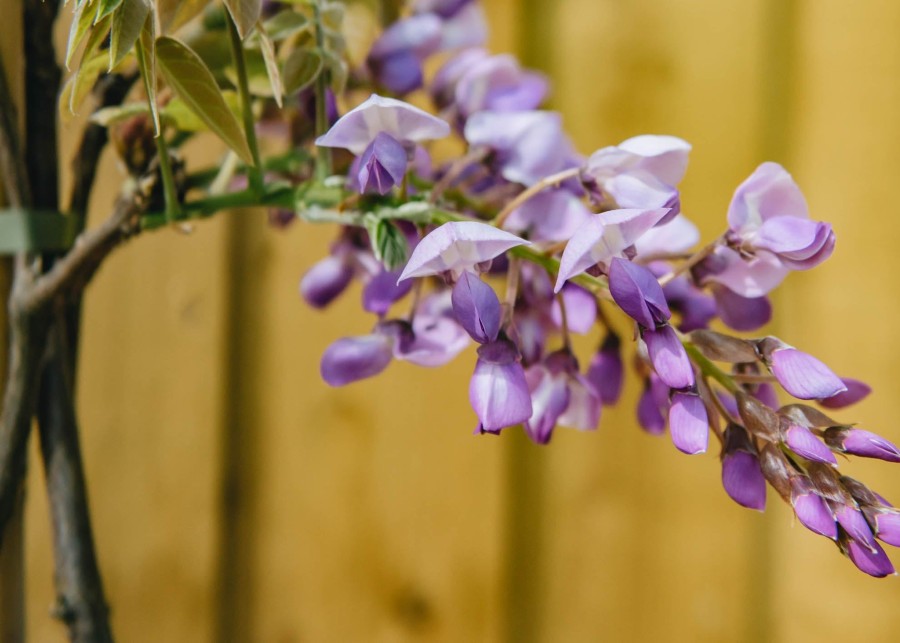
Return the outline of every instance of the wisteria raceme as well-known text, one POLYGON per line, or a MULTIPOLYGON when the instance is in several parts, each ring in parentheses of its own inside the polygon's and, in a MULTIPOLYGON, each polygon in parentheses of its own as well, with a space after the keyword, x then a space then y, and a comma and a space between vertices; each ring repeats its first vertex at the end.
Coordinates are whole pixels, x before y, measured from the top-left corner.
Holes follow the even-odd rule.
MULTIPOLYGON (((757 333, 773 316, 769 293, 793 271, 811 269, 831 257, 837 237, 829 224, 811 219, 806 201, 790 174, 777 163, 763 163, 735 189, 718 237, 704 246, 678 187, 686 173, 691 144, 673 135, 643 135, 582 155, 566 133, 561 115, 541 108, 550 91, 547 79, 507 55, 486 52, 482 10, 473 0, 421 0, 377 38, 355 80, 359 86, 371 79, 373 94, 320 133, 315 144, 350 151, 337 159, 336 174, 314 185, 332 196, 298 198, 299 217, 338 222, 342 228, 329 256, 316 263, 301 280, 301 294, 313 307, 325 308, 357 281, 362 284, 362 307, 376 318, 355 337, 337 339, 324 353, 320 370, 326 383, 339 386, 382 373, 394 359, 430 367, 444 365, 474 342, 477 353, 468 389, 476 435, 520 427, 535 444, 550 444, 558 426, 590 431, 600 427, 602 407, 619 403, 629 366, 640 388, 633 413, 648 434, 669 433, 676 451, 701 455, 718 441, 722 489, 740 506, 763 511, 769 486, 789 504, 803 527, 830 540, 862 571, 875 577, 893 574, 893 566, 878 542, 900 547, 900 512, 859 481, 840 474, 838 454, 900 463, 900 450, 886 438, 825 414, 857 403, 871 392, 865 382, 838 375, 819 359, 775 336, 739 337, 712 328, 757 333), (429 142, 453 136, 464 151, 450 159, 429 142), (577 356, 571 335, 593 336, 594 354, 577 356), (416 107, 399 98, 421 88, 416 107), (430 97, 435 114, 420 107, 430 97)), ((338 104, 358 104, 359 99, 340 96, 338 104)))

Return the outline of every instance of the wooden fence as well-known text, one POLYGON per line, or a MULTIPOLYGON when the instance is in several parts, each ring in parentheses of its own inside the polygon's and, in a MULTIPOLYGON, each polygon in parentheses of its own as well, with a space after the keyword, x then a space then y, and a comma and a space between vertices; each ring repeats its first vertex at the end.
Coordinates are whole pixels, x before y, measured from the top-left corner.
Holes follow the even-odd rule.
MULTIPOLYGON (((621 407, 606 412, 598 434, 560 431, 549 448, 535 448, 517 435, 474 439, 466 389, 474 359, 469 352, 438 372, 396 363, 379 379, 332 390, 318 379, 319 354, 332 339, 369 330, 355 291, 326 312, 310 311, 295 294, 299 277, 323 252, 334 231, 297 224, 284 233, 268 229, 260 212, 223 214, 188 235, 166 230, 143 236, 117 253, 102 270, 87 297, 78 396, 96 537, 118 637, 126 642, 611 641, 896 641, 900 635, 900 585, 860 575, 828 542, 803 530, 774 495, 764 516, 735 506, 721 490, 718 456, 684 457, 667 440, 646 436, 633 422, 637 385, 631 381, 621 407)), ((678 134, 695 145, 683 194, 684 209, 710 237, 721 230, 732 189, 764 159, 786 163, 804 189, 815 217, 833 222, 839 239, 835 257, 811 274, 794 274, 779 293, 772 331, 829 362, 839 373, 868 378, 877 394, 845 416, 900 442, 900 328, 900 233, 893 202, 900 172, 900 3, 875 0, 489 0, 494 50, 516 51, 554 80, 553 102, 583 152, 644 132, 678 134)), ((51 547, 41 471, 34 448, 26 519, 28 624, 30 641, 63 641, 64 630, 47 616, 53 599, 51 547)), ((900 468, 873 461, 848 466, 889 498, 900 498, 900 468)), ((111 203, 108 189, 94 199, 97 216, 111 203)), ((112 158, 105 159, 102 176, 118 176, 112 158)))

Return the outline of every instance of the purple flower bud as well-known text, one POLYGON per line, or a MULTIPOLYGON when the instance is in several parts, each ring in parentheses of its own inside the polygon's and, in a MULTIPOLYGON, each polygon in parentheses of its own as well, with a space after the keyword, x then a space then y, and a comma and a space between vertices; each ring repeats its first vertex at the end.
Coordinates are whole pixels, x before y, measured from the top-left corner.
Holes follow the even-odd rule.
POLYGON ((777 348, 764 356, 773 374, 785 390, 796 398, 803 399, 814 399, 830 397, 847 389, 842 381, 822 362, 810 355, 791 347, 777 348))
POLYGON ((825 441, 829 446, 842 452, 863 457, 875 458, 891 462, 900 462, 900 451, 893 443, 874 433, 865 430, 846 427, 831 427, 825 431, 824 436, 825 441))
POLYGON ((582 273, 596 264, 606 265, 615 257, 621 257, 625 250, 633 245, 643 234, 661 221, 669 211, 666 207, 647 210, 629 209, 612 210, 590 217, 585 224, 578 228, 566 247, 560 261, 560 267, 555 289, 558 292, 566 281, 582 273))
POLYGON ((383 195, 390 191, 393 186, 401 183, 406 172, 407 164, 407 153, 402 144, 388 134, 382 132, 378 134, 361 156, 358 170, 357 179, 359 188, 362 193, 375 193, 383 195))
POLYGON ((500 339, 477 349, 479 357, 469 388, 470 402, 480 421, 480 429, 484 432, 497 432, 506 427, 522 423, 529 419, 533 413, 531 399, 523 368, 518 361, 518 352, 510 340, 500 339))
POLYGON ((671 316, 663 290, 653 273, 648 269, 625 259, 613 258, 609 270, 609 287, 612 297, 622 310, 646 329, 655 329, 657 325, 665 323, 671 316))
POLYGON ((479 111, 512 112, 532 110, 540 105, 549 90, 547 80, 540 74, 523 70, 513 56, 505 53, 478 60, 460 79, 456 86, 455 97, 457 106, 462 116, 466 117, 479 111))
POLYGON ((785 436, 785 441, 792 451, 798 455, 807 459, 837 466, 837 462, 834 455, 830 449, 824 444, 807 428, 796 424, 791 424, 787 430, 785 436))
POLYGON ((316 140, 316 146, 345 148, 357 155, 362 154, 380 133, 384 133, 403 143, 408 142, 418 142, 446 137, 450 132, 450 127, 446 122, 422 110, 402 101, 373 94, 363 103, 340 118, 330 130, 316 140))
POLYGON ((309 305, 315 308, 324 308, 339 296, 346 289, 353 277, 353 269, 343 257, 329 256, 314 264, 306 273, 301 280, 299 288, 302 296, 309 305))
POLYGON ((408 294, 412 286, 412 282, 398 284, 397 279, 400 271, 389 271, 383 270, 367 282, 362 294, 363 308, 367 311, 382 316, 386 314, 393 303, 399 300, 408 294))
POLYGON ((526 372, 526 376, 531 394, 532 407, 533 411, 530 418, 524 423, 525 430, 529 437, 537 444, 547 444, 552 436, 553 430, 559 418, 565 411, 569 404, 570 394, 565 377, 552 373, 542 365, 534 365, 526 372))
POLYGON ((465 49, 447 61, 436 73, 431 82, 429 91, 437 107, 443 109, 449 106, 455 98, 455 89, 460 79, 480 61, 488 57, 488 53, 484 49, 478 48, 465 49))
POLYGON ((791 503, 799 521, 808 529, 816 533, 837 541, 838 534, 835 519, 825 500, 816 493, 809 479, 803 476, 797 475, 791 479, 791 503))
POLYGON ((767 323, 771 320, 772 312, 771 304, 767 296, 751 297, 744 297, 725 287, 713 287, 712 289, 718 314, 724 323, 731 328, 738 331, 754 331, 767 323))
POLYGON ((606 336, 602 345, 592 359, 587 372, 586 377, 597 392, 603 405, 613 405, 617 403, 621 394, 624 377, 624 367, 621 356, 620 340, 615 333, 609 332, 606 336))
POLYGON ((722 458, 722 484, 727 494, 736 502, 742 506, 760 511, 764 511, 766 500, 766 484, 755 449, 750 441, 744 428, 731 423, 725 430, 725 440, 722 458))
POLYGON ((422 66, 422 58, 411 50, 401 50, 379 57, 368 56, 367 63, 378 83, 383 87, 393 93, 402 96, 422 87, 424 80, 422 66))
POLYGON ((885 543, 895 546, 900 547, 900 512, 892 509, 878 509, 868 513, 870 520, 874 526, 876 536, 885 543))
MULTIPOLYGON (((585 289, 574 284, 566 284, 560 292, 566 308, 566 319, 569 331, 580 334, 586 334, 590 332, 596 322, 597 314, 597 304, 595 296, 585 289)), ((554 298, 550 311, 551 318, 557 328, 562 328, 562 311, 558 300, 554 298)))
POLYGON ((753 395, 757 399, 773 410, 777 410, 780 406, 776 390, 774 386, 768 383, 760 383, 757 387, 753 395))
POLYGON ((854 540, 874 552, 877 545, 875 538, 862 512, 855 507, 845 504, 832 503, 831 507, 838 522, 847 534, 854 540))
POLYGON ((817 400, 819 404, 826 408, 838 409, 852 405, 860 401, 866 397, 871 393, 871 387, 864 383, 858 380, 850 378, 841 378, 841 380, 847 388, 847 390, 827 398, 817 400))
POLYGON ((392 356, 392 341, 390 337, 377 333, 363 336, 339 339, 328 347, 322 357, 320 367, 321 376, 330 386, 342 386, 358 380, 373 376, 384 370, 390 363, 392 356))
POLYGON ((895 574, 894 568, 890 560, 882 548, 876 543, 874 553, 854 540, 849 540, 846 544, 846 551, 847 555, 857 568, 869 575, 874 577, 879 578, 895 574))
POLYGON ((692 393, 680 393, 673 394, 668 418, 669 428, 673 443, 682 452, 692 455, 706 452, 708 446, 709 426, 707 411, 699 395, 692 393))
MULTIPOLYGON (((686 277, 676 277, 663 288, 666 300, 671 310, 680 314, 680 320, 677 327, 681 332, 686 333, 694 330, 707 328, 710 322, 716 315, 716 307, 714 299, 695 286, 686 277)), ((656 262, 649 265, 651 269, 657 277, 661 277, 671 271, 667 264, 656 262)), ((660 228, 652 228, 649 233, 653 232, 660 228)), ((672 224, 667 224, 664 228, 672 224)))
POLYGON ((392 92, 399 94, 405 94, 422 86, 422 61, 440 46, 442 21, 431 13, 411 16, 393 23, 372 46, 366 62, 380 83, 392 92))
POLYGON ((637 418, 640 425, 645 431, 653 435, 661 435, 665 429, 665 413, 669 402, 668 397, 669 389, 658 377, 652 375, 645 381, 643 391, 638 401, 637 410, 637 418))
POLYGON ((492 288, 486 284, 477 276, 470 272, 464 272, 453 288, 452 295, 452 301, 453 309, 456 319, 474 340, 483 344, 495 341, 500 330, 501 312, 500 303, 492 288))
POLYGON ((456 275, 475 269, 480 264, 488 261, 514 247, 521 245, 529 245, 528 241, 484 223, 476 222, 450 222, 440 226, 422 239, 412 253, 400 277, 400 281, 410 278, 441 274, 449 271, 456 275))
POLYGON ((654 330, 645 330, 641 335, 647 346, 649 358, 658 376, 665 384, 674 389, 684 389, 692 387, 695 383, 693 367, 683 346, 671 326, 666 325, 654 330))

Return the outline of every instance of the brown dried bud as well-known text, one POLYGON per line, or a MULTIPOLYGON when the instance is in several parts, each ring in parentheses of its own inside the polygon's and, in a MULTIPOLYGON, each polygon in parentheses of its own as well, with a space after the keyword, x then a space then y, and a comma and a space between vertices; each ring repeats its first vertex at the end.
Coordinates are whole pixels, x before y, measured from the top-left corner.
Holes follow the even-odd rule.
POLYGON ((836 426, 843 426, 841 423, 831 418, 817 409, 813 407, 803 404, 790 404, 780 408, 778 412, 794 423, 809 428, 823 429, 836 426))
POLYGON ((711 330, 700 329, 692 331, 689 335, 690 340, 699 351, 710 360, 723 362, 734 363, 754 362, 759 359, 753 343, 749 341, 719 333, 711 330))
POLYGON ((881 506, 882 502, 875 493, 874 493, 865 485, 859 481, 848 476, 841 476, 839 480, 843 486, 860 506, 864 507, 869 506, 881 506))
POLYGON ((774 443, 768 443, 761 450, 759 456, 762 473, 771 486, 789 503, 791 495, 790 479, 798 474, 784 454, 774 443))
POLYGON ((739 413, 748 432, 771 442, 781 440, 781 419, 777 413, 757 399, 746 393, 739 391, 735 395, 739 413))
POLYGON ((842 504, 852 505, 856 504, 852 496, 844 487, 841 483, 838 475, 834 468, 825 464, 814 462, 810 462, 807 466, 807 473, 815 486, 818 493, 823 497, 831 501, 842 504))

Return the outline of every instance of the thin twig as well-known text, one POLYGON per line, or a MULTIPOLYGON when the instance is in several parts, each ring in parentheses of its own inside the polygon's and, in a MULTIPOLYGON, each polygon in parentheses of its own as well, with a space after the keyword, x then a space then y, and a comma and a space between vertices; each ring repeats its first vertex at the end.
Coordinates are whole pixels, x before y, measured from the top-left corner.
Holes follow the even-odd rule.
POLYGON ((498 228, 502 226, 508 216, 517 208, 525 202, 545 189, 555 186, 571 178, 578 176, 581 171, 580 167, 568 169, 546 177, 529 187, 514 198, 497 214, 492 223, 498 228))
POLYGON ((691 256, 681 264, 680 264, 671 272, 660 278, 659 282, 661 286, 665 286, 677 277, 689 270, 710 256, 723 241, 724 236, 720 236, 691 256))

